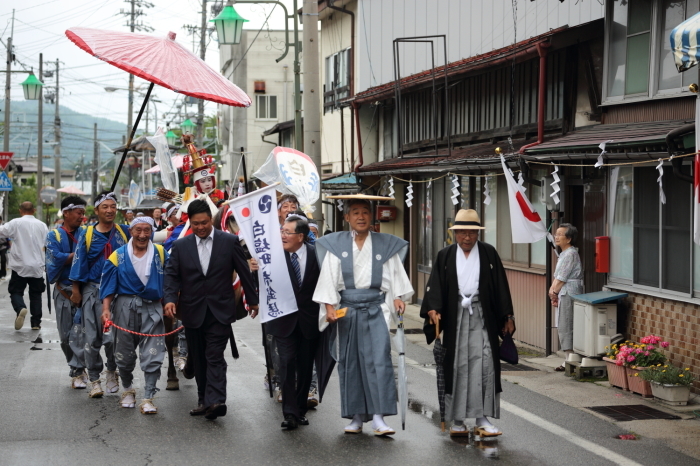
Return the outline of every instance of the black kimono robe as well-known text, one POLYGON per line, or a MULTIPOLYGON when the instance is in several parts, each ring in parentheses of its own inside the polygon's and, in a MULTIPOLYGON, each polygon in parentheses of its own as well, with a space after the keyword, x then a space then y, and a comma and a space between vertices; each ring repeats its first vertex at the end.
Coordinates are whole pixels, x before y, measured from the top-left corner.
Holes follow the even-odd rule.
MULTIPOLYGON (((453 389, 454 363, 456 345, 457 317, 461 301, 456 264, 456 251, 459 246, 455 244, 439 251, 431 273, 421 307, 420 315, 425 319, 424 330, 428 345, 435 340, 435 326, 429 322, 428 311, 434 310, 441 315, 440 325, 443 332, 442 344, 446 349, 444 364, 445 390, 447 394, 451 394, 453 389)), ((506 316, 513 315, 513 305, 505 270, 498 254, 493 246, 479 241, 477 245, 480 259, 479 298, 491 346, 495 374, 496 392, 500 394, 502 390, 500 378, 499 336, 506 322, 506 316)))

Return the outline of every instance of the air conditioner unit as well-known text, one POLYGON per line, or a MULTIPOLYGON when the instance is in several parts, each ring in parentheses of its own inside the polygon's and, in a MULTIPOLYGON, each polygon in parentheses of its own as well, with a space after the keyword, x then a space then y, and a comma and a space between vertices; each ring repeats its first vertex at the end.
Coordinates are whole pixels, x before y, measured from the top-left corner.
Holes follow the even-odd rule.
POLYGON ((587 302, 574 299, 573 320, 573 348, 574 352, 588 357, 596 357, 602 355, 606 352, 605 346, 610 345, 611 337, 615 336, 617 332, 617 306, 616 302, 603 304, 594 304, 587 302))

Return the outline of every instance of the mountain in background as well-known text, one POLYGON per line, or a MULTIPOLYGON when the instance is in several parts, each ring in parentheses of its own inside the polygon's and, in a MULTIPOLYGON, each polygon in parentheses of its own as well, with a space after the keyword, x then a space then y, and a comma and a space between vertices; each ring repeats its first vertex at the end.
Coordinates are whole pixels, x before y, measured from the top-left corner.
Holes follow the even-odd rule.
MULTIPOLYGON (((82 154, 86 161, 91 161, 93 156, 93 147, 94 123, 98 124, 98 141, 102 142, 109 147, 113 148, 123 144, 122 138, 126 136, 126 124, 115 121, 77 112, 64 106, 60 106, 62 168, 71 169, 80 162, 82 154)), ((11 101, 10 151, 15 152, 14 161, 37 156, 38 118, 38 101, 11 101)), ((44 143, 43 150, 44 156, 52 156, 54 152, 53 145, 46 144, 54 141, 54 119, 55 105, 44 104, 43 111, 43 135, 44 143)), ((111 155, 104 146, 100 145, 100 155, 102 160, 111 155)), ((4 98, 0 103, 0 125, 4 120, 4 98)))

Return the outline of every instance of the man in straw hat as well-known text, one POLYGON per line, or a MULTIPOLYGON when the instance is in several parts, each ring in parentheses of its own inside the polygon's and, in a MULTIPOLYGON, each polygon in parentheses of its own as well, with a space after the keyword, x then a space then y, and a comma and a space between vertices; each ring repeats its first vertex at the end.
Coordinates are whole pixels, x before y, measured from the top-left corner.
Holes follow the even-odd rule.
POLYGON ((116 224, 117 201, 116 194, 106 191, 97 196, 94 206, 98 219, 98 223, 86 227, 76 247, 69 277, 73 283, 71 297, 71 302, 77 307, 82 307, 85 336, 85 360, 90 382, 88 395, 92 398, 101 398, 104 393, 101 386, 100 375, 104 367, 100 351, 104 344, 106 356, 106 368, 105 387, 108 393, 116 393, 119 389, 118 377, 111 334, 104 334, 101 322, 102 304, 99 295, 100 282, 104 264, 113 251, 126 244, 130 238, 128 226, 116 224))
MULTIPOLYGON (((148 335, 164 334, 163 310, 161 302, 164 284, 164 268, 169 257, 163 246, 154 244, 151 240, 151 236, 155 229, 154 218, 145 216, 133 219, 130 228, 131 238, 128 243, 112 253, 104 264, 100 289, 100 297, 102 301, 102 323, 112 320, 117 325, 128 330, 148 335)), ((120 403, 122 408, 135 408, 136 391, 133 386, 133 372, 136 362, 136 349, 139 349, 140 366, 144 373, 144 396, 139 410, 144 414, 157 414, 157 408, 153 403, 153 398, 156 392, 156 383, 160 377, 162 364, 166 349, 164 337, 145 336, 135 335, 119 329, 112 329, 114 336, 114 351, 116 363, 119 368, 124 390, 120 403)))
POLYGON ((405 311, 404 301, 412 297, 413 289, 403 266, 403 261, 409 243, 392 235, 369 232, 372 221, 372 207, 369 199, 388 199, 371 196, 346 196, 345 217, 352 230, 325 235, 316 242, 317 253, 322 269, 313 299, 321 305, 320 323, 337 323, 337 343, 333 342, 330 348, 338 348, 338 354, 333 356, 338 363, 341 391, 341 416, 353 420, 345 429, 346 433, 361 433, 364 422, 372 420, 374 433, 379 436, 394 435, 394 430, 385 423, 384 416, 397 414, 397 393, 390 351, 389 321, 405 311), (337 309, 347 308, 345 317, 338 317, 337 309))
POLYGON ((483 436, 501 436, 501 431, 490 423, 487 417, 500 418, 499 395, 501 391, 499 348, 499 333, 506 332, 512 334, 515 330, 512 302, 506 274, 499 256, 494 247, 478 240, 479 233, 483 228, 476 210, 463 210, 458 211, 453 228, 456 243, 438 252, 426 290, 421 309, 421 316, 426 319, 424 329, 429 345, 436 337, 434 324, 439 321, 440 327, 444 332, 442 343, 446 350, 444 363, 445 385, 446 419, 452 419, 454 423, 450 430, 451 437, 469 435, 463 419, 472 418, 476 420, 475 434, 483 436))

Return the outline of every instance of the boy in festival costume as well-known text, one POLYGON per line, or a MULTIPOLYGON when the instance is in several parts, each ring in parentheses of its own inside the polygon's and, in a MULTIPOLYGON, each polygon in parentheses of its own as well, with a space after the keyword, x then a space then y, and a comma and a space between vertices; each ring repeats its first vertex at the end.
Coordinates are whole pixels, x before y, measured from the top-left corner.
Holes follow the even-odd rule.
POLYGON ((216 165, 212 156, 207 155, 204 149, 198 151, 192 141, 191 135, 182 135, 183 145, 187 148, 188 152, 183 161, 183 170, 185 183, 189 183, 189 175, 193 174, 194 187, 197 195, 203 194, 207 194, 216 207, 229 197, 221 190, 216 188, 216 165))
POLYGON ((112 333, 104 334, 101 322, 102 304, 99 295, 100 281, 104 264, 113 251, 126 244, 130 237, 128 226, 114 224, 117 208, 115 193, 106 191, 97 196, 95 203, 95 211, 98 217, 98 225, 87 226, 76 247, 69 277, 73 283, 71 301, 77 307, 81 307, 83 312, 83 322, 86 340, 85 345, 85 360, 91 385, 89 395, 92 399, 102 397, 104 393, 99 378, 104 366, 100 351, 104 344, 107 359, 106 388, 108 393, 116 393, 119 389, 112 337, 112 333))
MULTIPOLYGON (((113 319, 115 325, 141 334, 155 335, 164 333, 163 311, 161 301, 163 294, 164 267, 168 260, 169 256, 162 246, 153 244, 150 238, 155 228, 153 218, 141 217, 133 220, 130 227, 131 238, 127 245, 121 247, 112 253, 104 265, 100 290, 100 297, 102 301, 102 323, 113 319)), ((139 348, 140 366, 144 373, 144 398, 140 405, 140 409, 143 414, 157 414, 157 409, 153 402, 153 398, 157 390, 156 384, 161 374, 161 368, 166 349, 163 336, 140 336, 113 328, 116 364, 119 368, 124 390, 120 403, 123 408, 135 408, 136 392, 132 385, 133 381, 133 372, 136 362, 136 348, 139 348)))
POLYGON ((63 216, 63 225, 49 232, 47 236, 46 247, 46 268, 49 284, 55 284, 53 298, 55 302, 56 319, 61 347, 70 368, 70 374, 72 378, 71 387, 75 389, 86 389, 88 379, 85 368, 84 350, 82 340, 83 333, 82 318, 82 312, 70 302, 70 297, 72 290, 72 283, 69 278, 75 250, 80 237, 84 230, 81 225, 85 213, 86 201, 76 196, 68 196, 61 202, 61 209, 63 216))

